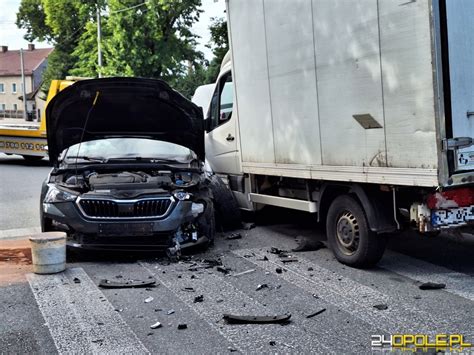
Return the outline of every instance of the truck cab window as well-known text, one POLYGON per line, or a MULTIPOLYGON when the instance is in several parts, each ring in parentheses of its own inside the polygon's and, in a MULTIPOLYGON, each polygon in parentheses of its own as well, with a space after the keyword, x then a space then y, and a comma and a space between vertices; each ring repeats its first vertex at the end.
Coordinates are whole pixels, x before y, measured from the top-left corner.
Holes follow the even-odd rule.
POLYGON ((212 129, 228 121, 231 117, 233 106, 233 87, 232 76, 230 72, 221 77, 215 92, 212 98, 211 105, 211 127, 212 129))

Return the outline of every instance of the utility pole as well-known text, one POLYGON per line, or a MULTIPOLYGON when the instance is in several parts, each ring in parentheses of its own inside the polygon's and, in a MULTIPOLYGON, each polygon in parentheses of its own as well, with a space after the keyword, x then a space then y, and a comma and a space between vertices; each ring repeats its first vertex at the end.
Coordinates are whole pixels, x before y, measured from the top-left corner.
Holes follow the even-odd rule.
POLYGON ((22 84, 23 104, 24 108, 23 117, 25 120, 26 122, 27 118, 27 109, 26 90, 25 77, 24 70, 24 66, 23 49, 20 49, 20 54, 21 70, 22 84))
POLYGON ((98 77, 101 78, 102 76, 102 60, 101 41, 101 19, 100 6, 98 2, 97 7, 97 36, 98 56, 98 77))

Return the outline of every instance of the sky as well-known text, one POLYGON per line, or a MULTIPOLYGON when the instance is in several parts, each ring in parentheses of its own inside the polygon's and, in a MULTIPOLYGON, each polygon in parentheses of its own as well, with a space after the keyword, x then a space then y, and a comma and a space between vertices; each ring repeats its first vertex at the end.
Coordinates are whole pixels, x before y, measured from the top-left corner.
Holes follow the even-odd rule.
MULTIPOLYGON (((26 31, 17 28, 15 24, 16 17, 16 13, 19 7, 21 0, 0 0, 2 11, 0 11, 0 45, 7 45, 11 49, 27 48, 27 41, 23 39, 23 37, 26 31)), ((208 28, 211 17, 225 17, 225 0, 201 0, 203 12, 200 17, 200 21, 193 26, 194 33, 200 36, 199 45, 197 49, 201 51, 205 54, 206 58, 211 59, 212 55, 209 49, 205 47, 210 38, 208 28)), ((37 48, 50 47, 48 43, 43 43, 35 42, 37 48)))

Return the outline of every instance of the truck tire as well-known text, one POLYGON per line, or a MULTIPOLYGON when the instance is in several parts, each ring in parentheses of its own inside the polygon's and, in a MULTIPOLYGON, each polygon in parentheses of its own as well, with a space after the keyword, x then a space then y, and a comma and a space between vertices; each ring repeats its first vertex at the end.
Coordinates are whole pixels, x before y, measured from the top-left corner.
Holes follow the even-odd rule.
POLYGON ((230 230, 241 226, 241 215, 239 207, 231 191, 217 175, 212 175, 210 178, 210 187, 213 194, 216 219, 216 225, 218 229, 230 230))
POLYGON ((344 264, 354 267, 361 268, 366 268, 374 266, 381 258, 385 250, 386 242, 384 236, 378 235, 370 230, 366 216, 362 207, 354 198, 348 195, 342 195, 334 199, 328 211, 326 223, 326 228, 328 243, 337 260, 344 264))

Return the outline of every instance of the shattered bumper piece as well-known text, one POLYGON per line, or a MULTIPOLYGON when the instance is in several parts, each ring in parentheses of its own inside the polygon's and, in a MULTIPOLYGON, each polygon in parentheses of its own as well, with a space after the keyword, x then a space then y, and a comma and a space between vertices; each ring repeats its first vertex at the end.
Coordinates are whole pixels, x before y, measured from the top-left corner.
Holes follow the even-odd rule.
POLYGON ((113 281, 105 279, 104 279, 99 282, 99 287, 106 288, 136 288, 153 286, 156 284, 156 280, 145 280, 147 281, 139 280, 117 281, 113 281))
POLYGON ((222 318, 231 324, 254 324, 283 323, 288 322, 291 317, 291 314, 278 315, 272 316, 244 316, 228 314, 224 314, 222 318))

